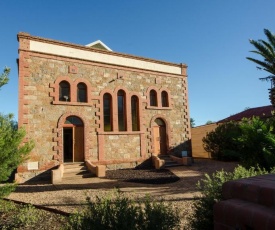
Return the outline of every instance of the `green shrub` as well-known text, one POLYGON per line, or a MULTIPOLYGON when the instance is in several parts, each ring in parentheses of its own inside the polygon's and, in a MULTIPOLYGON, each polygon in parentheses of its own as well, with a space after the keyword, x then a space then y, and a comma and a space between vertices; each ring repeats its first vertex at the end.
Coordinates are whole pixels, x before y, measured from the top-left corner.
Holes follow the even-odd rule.
POLYGON ((2 184, 4 185, 0 185, 0 199, 7 196, 12 192, 15 190, 16 186, 15 184, 2 184))
POLYGON ((171 205, 165 205, 163 201, 160 202, 152 201, 149 196, 145 201, 145 206, 143 214, 143 221, 142 225, 140 229, 155 229, 164 230, 175 229, 179 228, 180 218, 177 210, 172 208, 171 205))
POLYGON ((212 158, 219 160, 239 160, 240 156, 239 147, 237 143, 236 143, 234 139, 239 137, 241 133, 238 122, 228 122, 226 123, 220 124, 216 129, 208 133, 202 140, 203 142, 203 146, 206 152, 210 153, 212 158))
POLYGON ((275 166, 275 119, 273 118, 262 120, 258 117, 254 117, 250 119, 243 119, 240 123, 241 135, 234 140, 238 143, 241 154, 241 163, 244 167, 248 168, 252 166, 259 165, 259 167, 269 170, 275 166))
MULTIPOLYGON (((232 180, 254 176, 258 175, 267 174, 268 172, 264 169, 256 168, 252 167, 248 169, 241 166, 237 166, 233 172, 218 171, 210 176, 206 174, 204 179, 200 180, 198 183, 198 188, 201 192, 201 196, 196 199, 193 205, 193 212, 188 218, 189 223, 186 229, 199 230, 214 229, 214 225, 213 208, 214 204, 222 200, 222 187, 223 183, 232 180)), ((271 170, 272 174, 275 170, 273 169, 271 170)))
POLYGON ((109 196, 102 198, 97 197, 95 202, 88 200, 88 208, 80 213, 76 213, 70 216, 68 225, 65 227, 68 229, 87 229, 107 230, 111 229, 124 230, 134 230, 138 229, 143 230, 152 229, 150 230, 159 229, 163 230, 174 229, 179 225, 179 218, 176 210, 172 210, 171 206, 165 205, 162 201, 158 202, 154 201, 147 197, 144 203, 140 202, 135 202, 121 193, 120 191, 116 191, 114 196, 109 195, 109 196))

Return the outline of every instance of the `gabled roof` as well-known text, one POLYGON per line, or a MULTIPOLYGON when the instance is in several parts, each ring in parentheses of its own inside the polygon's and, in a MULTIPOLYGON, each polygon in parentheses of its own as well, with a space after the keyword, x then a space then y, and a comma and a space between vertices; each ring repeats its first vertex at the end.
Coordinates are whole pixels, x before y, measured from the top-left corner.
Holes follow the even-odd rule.
POLYGON ((269 106, 265 106, 253 108, 248 109, 234 115, 228 117, 217 122, 217 123, 221 123, 231 121, 239 121, 243 119, 241 118, 250 118, 254 116, 256 116, 262 118, 267 118, 272 116, 272 111, 275 111, 275 107, 271 106, 273 105, 267 105, 269 106))
POLYGON ((96 41, 86 45, 88 47, 90 47, 100 49, 111 51, 112 51, 109 47, 99 40, 96 41))

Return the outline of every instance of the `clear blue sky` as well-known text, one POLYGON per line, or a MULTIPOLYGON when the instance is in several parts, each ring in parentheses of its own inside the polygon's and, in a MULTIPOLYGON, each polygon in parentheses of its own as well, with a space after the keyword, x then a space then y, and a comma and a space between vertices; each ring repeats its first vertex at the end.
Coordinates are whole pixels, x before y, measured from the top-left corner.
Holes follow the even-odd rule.
POLYGON ((16 60, 18 56, 18 50, 17 33, 21 31, 30 33, 32 35, 84 45, 99 39, 114 51, 178 63, 186 63, 188 67, 189 97, 190 113, 197 126, 204 124, 209 120, 216 121, 241 111, 247 108, 269 105, 268 94, 269 83, 258 80, 259 77, 268 76, 265 72, 257 70, 255 64, 246 60, 246 56, 253 56, 249 51, 253 49, 248 40, 253 39, 266 39, 262 29, 266 28, 275 33, 274 13, 275 5, 275 0, 204 0, 175 0, 171 1, 163 0, 102 0, 98 1, 80 0, 76 1, 54 0, 41 1, 29 0, 22 1, 14 0, 0 0, 0 68, 1 72, 6 65, 12 68, 9 84, 3 87, 0 92, 0 113, 14 113, 17 120, 18 94, 18 77, 16 60))

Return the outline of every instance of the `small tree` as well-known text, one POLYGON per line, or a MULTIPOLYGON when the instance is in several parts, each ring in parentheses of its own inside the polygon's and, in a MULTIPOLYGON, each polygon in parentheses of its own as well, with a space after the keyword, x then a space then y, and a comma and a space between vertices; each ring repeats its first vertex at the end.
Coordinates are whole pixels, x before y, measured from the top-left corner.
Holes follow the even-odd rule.
MULTIPOLYGON (((0 182, 6 181, 10 176, 14 169, 25 160, 27 156, 32 149, 34 145, 32 141, 22 143, 25 136, 25 130, 21 128, 19 130, 16 123, 13 119, 13 114, 5 115, 0 114, 0 182)), ((0 89, 4 85, 8 83, 9 78, 8 77, 10 70, 9 68, 5 68, 3 73, 0 77, 0 89)), ((7 195, 13 188, 9 185, 5 186, 0 186, 0 197, 7 195)))
POLYGON ((24 161, 29 153, 33 147, 33 142, 28 142, 22 145, 22 141, 25 135, 25 129, 17 129, 17 124, 13 121, 13 117, 10 113, 9 115, 0 115, 0 147, 1 151, 0 156, 0 181, 6 181, 9 177, 15 168, 24 161))

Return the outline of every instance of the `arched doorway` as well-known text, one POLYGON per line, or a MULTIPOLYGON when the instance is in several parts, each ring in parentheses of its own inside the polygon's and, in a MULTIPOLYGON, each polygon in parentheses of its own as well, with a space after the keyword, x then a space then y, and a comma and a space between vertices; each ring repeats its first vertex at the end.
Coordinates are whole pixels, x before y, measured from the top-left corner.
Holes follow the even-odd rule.
POLYGON ((74 116, 70 116, 68 117, 67 117, 63 126, 63 152, 64 162, 83 162, 84 160, 84 125, 82 121, 79 117, 74 116))
POLYGON ((164 121, 162 119, 158 118, 156 119, 155 120, 153 126, 154 144, 154 152, 156 155, 160 155, 167 154, 167 140, 166 125, 164 121))

